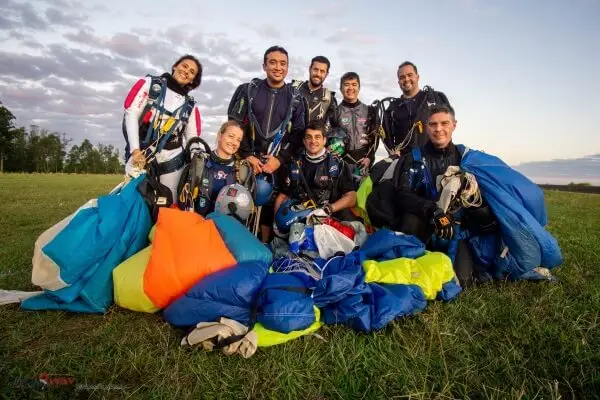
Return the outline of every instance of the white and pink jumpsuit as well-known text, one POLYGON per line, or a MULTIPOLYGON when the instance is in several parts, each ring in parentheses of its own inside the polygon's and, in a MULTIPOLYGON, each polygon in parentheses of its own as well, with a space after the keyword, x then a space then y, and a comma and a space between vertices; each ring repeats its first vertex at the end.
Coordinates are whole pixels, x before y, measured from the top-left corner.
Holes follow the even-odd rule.
MULTIPOLYGON (((131 154, 136 149, 140 149, 140 121, 147 104, 152 78, 148 77, 139 80, 131 89, 124 103, 125 114, 124 119, 131 154)), ((183 135, 181 142, 183 146, 172 149, 163 149, 155 155, 159 165, 169 161, 180 155, 191 138, 201 136, 201 116, 198 108, 195 104, 183 131, 183 124, 179 124, 174 133, 176 135, 183 135)), ((174 90, 167 86, 164 101, 164 107, 168 112, 173 112, 183 105, 187 100, 186 96, 174 90)), ((175 171, 160 175, 160 182, 171 190, 174 202, 177 203, 177 188, 183 167, 175 171)), ((156 107, 151 107, 147 115, 143 116, 143 122, 152 122, 157 117, 161 119, 160 126, 169 118, 165 115, 156 116, 157 111, 156 107)), ((126 173, 130 174, 133 168, 131 155, 126 164, 126 173)), ((146 134, 142 131, 142 137, 146 134)))

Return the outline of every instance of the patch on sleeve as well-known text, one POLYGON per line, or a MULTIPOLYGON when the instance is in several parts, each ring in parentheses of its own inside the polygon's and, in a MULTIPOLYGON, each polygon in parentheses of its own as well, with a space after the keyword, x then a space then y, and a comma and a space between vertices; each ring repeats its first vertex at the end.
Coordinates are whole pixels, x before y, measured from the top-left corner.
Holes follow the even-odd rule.
MULTIPOLYGON (((141 79, 136 82, 136 83, 132 88, 126 98, 124 104, 124 108, 127 109, 129 108, 135 99, 141 89, 142 89, 146 82, 145 79, 141 79)), ((144 94, 144 98, 148 96, 147 91, 144 94)))
POLYGON ((201 134, 201 118, 200 113, 198 107, 195 107, 194 111, 195 115, 196 128, 196 132, 197 136, 200 136, 201 134))

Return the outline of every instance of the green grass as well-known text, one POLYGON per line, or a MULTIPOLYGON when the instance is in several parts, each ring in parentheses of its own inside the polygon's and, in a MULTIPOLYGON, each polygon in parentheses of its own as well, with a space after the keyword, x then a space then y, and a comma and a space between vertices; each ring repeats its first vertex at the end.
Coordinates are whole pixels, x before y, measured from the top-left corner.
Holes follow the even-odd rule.
MULTIPOLYGON (((395 322, 381 332, 359 334, 342 327, 324 327, 318 332, 327 342, 314 336, 304 337, 283 345, 260 350, 249 360, 180 347, 180 333, 162 320, 160 316, 135 313, 114 307, 105 315, 81 315, 62 312, 25 312, 13 304, 0 307, 0 397, 15 398, 177 398, 357 399, 362 398, 514 398, 533 399, 600 398, 600 196, 550 191, 546 197, 550 218, 549 228, 558 239, 563 249, 564 265, 555 271, 560 283, 498 282, 471 289, 452 303, 433 303, 421 314, 395 322), (78 383, 89 387, 69 394, 64 388, 39 393, 24 380, 37 378, 41 372, 74 376, 78 383)), ((119 176, 15 175, 0 175, 0 289, 34 290, 30 282, 31 259, 34 242, 40 233, 90 199, 106 192, 119 183, 119 176)))

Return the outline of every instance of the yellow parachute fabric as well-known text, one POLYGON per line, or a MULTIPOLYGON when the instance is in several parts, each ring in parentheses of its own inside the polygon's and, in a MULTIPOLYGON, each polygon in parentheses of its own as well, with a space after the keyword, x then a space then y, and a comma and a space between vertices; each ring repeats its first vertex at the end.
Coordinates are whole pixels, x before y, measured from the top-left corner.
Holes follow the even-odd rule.
MULTIPOLYGON (((115 303, 121 307, 134 311, 154 313, 160 310, 148 297, 144 291, 144 273, 150 257, 152 246, 150 245, 124 261, 113 270, 113 276, 114 298, 115 303)), ((149 235, 150 242, 154 237, 155 227, 153 227, 149 235)))
POLYGON ((306 329, 299 331, 294 331, 287 333, 283 333, 266 329, 260 323, 256 323, 253 330, 255 331, 258 337, 258 347, 266 347, 281 344, 299 337, 305 335, 312 333, 318 330, 323 324, 320 320, 320 311, 316 306, 314 307, 315 313, 315 322, 306 329))
POLYGON ((434 300, 444 284, 455 278, 455 275, 450 258, 442 252, 427 252, 425 255, 416 259, 402 258, 379 262, 371 260, 367 260, 363 262, 363 268, 366 274, 365 281, 370 282, 388 284, 411 284, 418 285, 423 291, 427 300, 434 300))
POLYGON ((356 209, 359 211, 360 215, 363 219, 365 226, 371 226, 370 221, 367 213, 366 206, 367 198, 370 194, 372 192, 373 184, 369 175, 361 183, 357 192, 357 204, 356 209))

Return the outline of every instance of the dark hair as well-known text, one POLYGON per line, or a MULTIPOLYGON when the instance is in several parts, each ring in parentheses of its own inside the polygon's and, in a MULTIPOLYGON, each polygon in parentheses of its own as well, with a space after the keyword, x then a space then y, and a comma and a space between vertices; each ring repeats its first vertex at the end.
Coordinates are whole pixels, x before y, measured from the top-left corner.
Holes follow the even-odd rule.
POLYGON ((280 52, 284 54, 285 54, 286 58, 290 59, 289 58, 288 53, 283 47, 275 45, 276 46, 272 46, 265 51, 263 60, 263 64, 266 64, 268 54, 275 52, 280 52))
POLYGON ((193 56, 188 54, 181 57, 173 64, 171 73, 173 73, 174 68, 184 60, 189 60, 194 62, 197 64, 198 70, 194 78, 191 83, 188 84, 183 88, 189 91, 194 89, 201 85, 202 74, 203 70, 202 65, 197 58, 193 56))
POLYGON ((436 105, 431 108, 428 115, 428 119, 433 115, 439 113, 444 113, 449 114, 451 115, 453 120, 455 120, 455 112, 451 105, 436 105))
POLYGON ((340 80, 340 87, 341 89, 345 81, 350 80, 357 80, 359 86, 360 88, 360 79, 359 75, 355 72, 348 72, 343 74, 340 80))
POLYGON ((401 63, 398 68, 398 71, 402 68, 406 66, 412 66, 416 74, 418 74, 418 72, 417 68, 415 64, 409 61, 404 61, 406 62, 401 63))
POLYGON ((327 72, 329 72, 330 66, 330 61, 324 56, 322 56, 318 55, 320 56, 315 56, 311 61, 310 67, 312 68, 312 67, 315 62, 327 64, 327 72))
POLYGON ((310 121, 306 126, 306 130, 310 129, 311 130, 315 130, 320 131, 324 138, 325 136, 325 125, 322 121, 318 120, 313 120, 315 121, 310 121))

